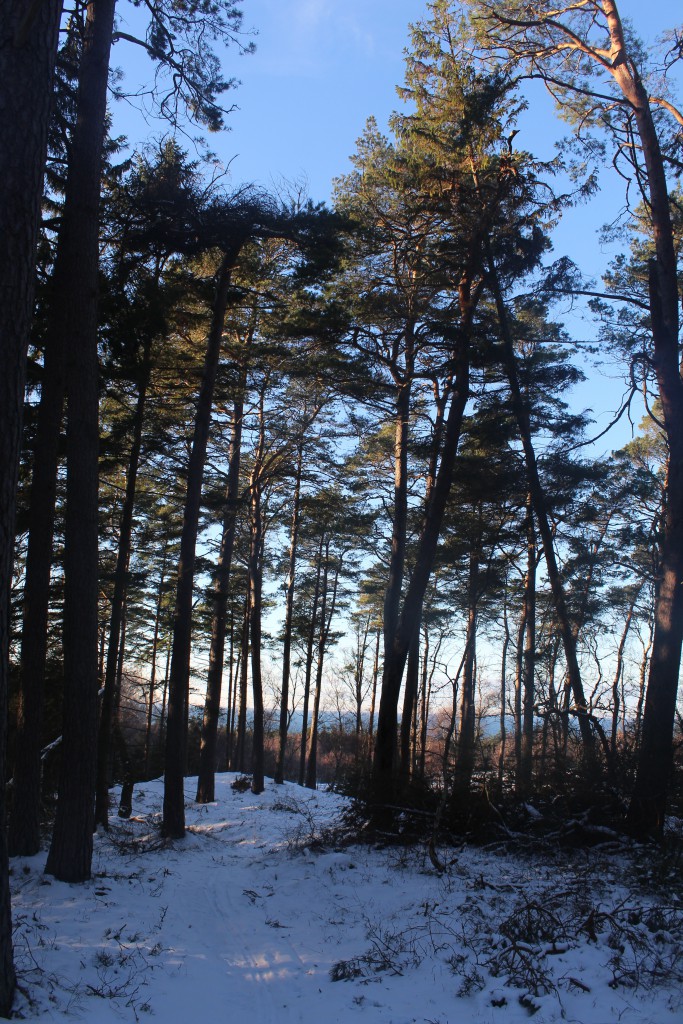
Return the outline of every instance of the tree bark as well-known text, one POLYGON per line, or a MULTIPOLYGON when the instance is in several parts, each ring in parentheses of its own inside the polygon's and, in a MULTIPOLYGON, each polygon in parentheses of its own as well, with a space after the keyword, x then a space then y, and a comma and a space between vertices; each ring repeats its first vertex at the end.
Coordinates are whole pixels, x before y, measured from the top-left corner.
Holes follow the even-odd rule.
POLYGON ((156 667, 164 587, 168 545, 168 537, 165 537, 164 546, 155 614, 148 702, 143 760, 144 766, 144 778, 148 780, 150 769, 151 745, 154 699, 156 688, 156 667))
POLYGON ((251 668, 253 703, 252 782, 252 791, 256 796, 264 790, 264 707, 261 662, 262 628, 262 572, 263 546, 262 477, 265 442, 265 384, 260 397, 259 416, 259 438, 250 483, 250 553, 249 557, 251 668))
POLYGON ((241 650, 239 658, 239 701, 236 739, 233 760, 233 769, 241 773, 245 772, 246 752, 247 708, 250 625, 250 610, 251 606, 250 581, 248 577, 241 636, 241 650))
POLYGON ((465 281, 460 285, 463 296, 461 307, 463 320, 462 328, 464 335, 460 351, 454 356, 455 370, 449 407, 444 426, 442 454, 434 484, 430 491, 413 570, 390 648, 386 650, 377 723, 373 768, 373 797, 378 804, 390 802, 393 797, 396 780, 395 775, 397 764, 397 709, 402 679, 413 629, 421 619, 422 604, 432 568, 452 480, 463 415, 469 394, 469 349, 467 335, 474 309, 469 290, 469 283, 465 281))
POLYGON ((111 745, 116 687, 117 663, 123 630, 123 611, 127 592, 137 480, 142 442, 142 435, 150 373, 150 361, 151 339, 147 339, 144 350, 133 427, 133 436, 126 480, 126 487, 121 516, 117 561, 115 572, 103 692, 101 701, 98 742, 95 817, 95 824, 108 828, 109 795, 112 759, 111 745))
POLYGON ((330 542, 328 538, 325 547, 323 578, 322 587, 320 617, 320 630, 317 657, 316 677, 310 747, 306 777, 306 786, 311 789, 315 789, 317 785, 317 755, 320 708, 324 660, 332 621, 336 608, 337 589, 341 565, 336 566, 328 613, 329 567, 329 557, 330 542))
POLYGON ((91 869, 97 746, 98 654, 98 442, 99 438, 98 371, 99 207, 104 144, 109 61, 116 0, 91 0, 87 7, 85 29, 79 76, 76 124, 72 138, 62 223, 58 243, 61 247, 60 278, 55 280, 57 330, 64 331, 66 360, 67 436, 67 475, 64 556, 64 621, 63 636, 65 688, 62 750, 57 812, 45 871, 62 881, 79 882, 90 878, 91 869))
POLYGON ((10 855, 33 856, 40 848, 41 770, 42 725, 48 638, 48 623, 58 465, 65 390, 63 340, 60 331, 48 335, 46 341, 36 436, 33 451, 33 468, 28 511, 29 527, 23 600, 19 693, 16 730, 13 805, 8 834, 10 855))
POLYGON ((300 515, 300 500, 303 460, 303 439, 298 448, 293 501, 288 571, 285 594, 285 615, 282 662, 282 678, 278 754, 275 771, 275 782, 281 785, 284 781, 284 768, 289 721, 288 712, 290 671, 295 578, 300 515))
POLYGON ((399 776, 401 789, 406 787, 410 781, 411 773, 411 726, 414 712, 417 702, 419 678, 420 648, 420 629, 418 623, 411 641, 408 655, 400 729, 400 753, 399 776))
POLYGON ((305 671, 301 737, 299 762, 298 785, 303 786, 305 781, 307 745, 308 721, 313 656, 322 570, 322 557, 324 538, 321 534, 316 563, 316 578, 311 610, 311 617, 307 640, 305 671))
MULTIPOLYGON (((7 700, 9 684, 9 649, 10 599, 14 549, 16 494, 21 443, 26 364, 34 297, 36 253, 47 143, 48 126, 61 3, 34 5, 25 0, 0 0, 0 180, 3 184, 0 199, 0 463, 3 469, 0 479, 0 772, 5 773, 7 700)), ((0 1015, 9 1016, 15 984, 13 962, 4 787, 0 787, 0 1015)))
POLYGON ((519 794, 524 798, 531 791, 534 729, 536 611, 536 569, 537 563, 535 530, 531 495, 528 493, 526 515, 527 547, 527 568, 524 595, 524 620, 525 624, 522 685, 522 729, 518 784, 519 794))
POLYGON ((521 391, 512 335, 510 329, 508 316, 490 246, 487 241, 487 256, 490 284, 496 305, 502 344, 504 368, 508 379, 512 406, 524 453, 527 481, 534 513, 542 543, 551 590, 566 661, 568 679, 574 699, 577 717, 585 754, 590 761, 593 751, 593 739, 583 687, 577 652, 576 638, 569 615, 563 581, 555 553, 552 530, 550 525, 545 494, 541 481, 532 439, 529 409, 521 391))
POLYGON ((196 801, 202 803, 214 802, 215 796, 216 749, 224 659, 227 607, 239 498, 239 482, 244 404, 243 392, 246 382, 243 376, 239 387, 241 392, 233 405, 228 472, 228 483, 225 504, 222 537, 214 585, 214 605, 206 696, 200 748, 200 758, 196 801))
POLYGON ((168 838, 182 838, 185 834, 184 796, 184 780, 186 764, 193 593, 196 550, 204 471, 215 384, 217 375, 225 316, 228 302, 231 273, 242 244, 241 239, 224 253, 216 277, 216 290, 195 421, 193 441, 188 470, 187 488, 178 566, 167 720, 162 832, 168 838))
POLYGON ((474 764, 476 729, 476 676, 475 672, 476 660, 476 642, 479 593, 480 554, 475 545, 470 554, 468 589, 467 625, 462 674, 461 713, 455 774, 452 795, 453 800, 466 804, 469 797, 474 764))

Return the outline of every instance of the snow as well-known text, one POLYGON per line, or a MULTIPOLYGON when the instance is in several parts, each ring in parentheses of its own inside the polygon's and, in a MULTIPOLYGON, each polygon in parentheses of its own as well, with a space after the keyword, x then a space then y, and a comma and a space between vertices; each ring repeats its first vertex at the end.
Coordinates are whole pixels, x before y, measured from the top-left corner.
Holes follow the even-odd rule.
POLYGON ((84 885, 63 884, 43 875, 45 854, 12 861, 16 961, 19 977, 15 1016, 36 1022, 82 1020, 98 1024, 159 1019, 168 1024, 230 1020, 234 1024, 461 1024, 571 1021, 586 1024, 672 1024, 683 1021, 683 899, 667 885, 644 884, 649 859, 635 848, 612 842, 596 849, 537 853, 521 848, 439 848, 440 873, 423 847, 348 845, 333 833, 347 801, 335 794, 269 782, 260 797, 231 788, 235 775, 217 775, 215 804, 194 804, 195 780, 186 780, 188 834, 183 841, 162 842, 158 830, 162 801, 161 779, 136 787, 131 820, 112 819, 110 832, 96 835, 92 880, 84 885))

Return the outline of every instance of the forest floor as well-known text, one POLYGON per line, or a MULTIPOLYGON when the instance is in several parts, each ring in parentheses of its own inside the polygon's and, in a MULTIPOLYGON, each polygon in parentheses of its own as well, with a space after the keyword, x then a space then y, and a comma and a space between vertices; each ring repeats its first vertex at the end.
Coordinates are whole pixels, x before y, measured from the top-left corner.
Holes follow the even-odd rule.
POLYGON ((136 788, 131 819, 113 818, 110 832, 96 835, 92 880, 84 886, 60 883, 43 874, 45 855, 13 860, 15 954, 19 980, 15 1017, 43 1022, 81 1020, 94 1024, 159 1020, 167 1024, 229 1020, 233 1024, 461 1024, 570 1021, 585 1024, 672 1024, 683 1021, 683 893, 674 880, 682 875, 652 850, 611 838, 589 850, 506 842, 437 851, 445 869, 438 871, 424 846, 348 845, 336 830, 347 802, 336 794, 271 783, 259 797, 231 788, 235 775, 218 775, 215 804, 194 804, 195 779, 186 780, 188 834, 183 841, 164 842, 158 837, 163 785, 157 780, 136 788))

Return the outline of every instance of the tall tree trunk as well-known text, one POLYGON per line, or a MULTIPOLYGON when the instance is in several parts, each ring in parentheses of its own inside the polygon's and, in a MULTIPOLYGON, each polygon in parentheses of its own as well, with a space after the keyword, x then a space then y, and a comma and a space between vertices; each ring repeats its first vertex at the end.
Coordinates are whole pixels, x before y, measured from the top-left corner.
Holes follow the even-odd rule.
MULTIPOLYGON (((34 297, 35 265, 54 67, 61 10, 61 3, 35 5, 27 0, 0 0, 0 179, 3 188, 0 198, 0 463, 4 469, 0 475, 0 773, 5 774, 7 700, 9 685, 9 652, 10 598, 14 551, 16 500, 27 356, 34 297)), ((0 788, 0 1015, 9 1016, 15 984, 13 963, 4 786, 0 788)), ((39 767, 32 799, 39 791, 39 767)))
POLYGON ((216 277, 216 289, 194 428, 194 434, 188 470, 187 488, 178 567, 167 721, 162 832, 168 838, 183 838, 185 833, 184 794, 184 778, 186 770, 193 590, 196 550, 204 470, 215 385, 218 368, 225 316, 228 304, 231 273, 242 244, 241 239, 224 253, 216 277))
POLYGON ((509 646, 511 638, 509 626, 507 599, 507 577, 504 586, 503 609, 503 617, 504 635, 501 656, 500 703, 499 721, 500 737, 500 744, 498 766, 498 785, 501 792, 504 784, 506 750, 507 736, 506 714, 507 702, 507 659, 509 646))
POLYGON ((426 773, 426 761, 428 737, 428 731, 432 685, 437 655, 442 641, 438 642, 431 658, 432 664, 431 671, 429 667, 430 645, 429 630, 424 628, 424 653, 421 696, 420 719, 418 772, 420 779, 424 780, 426 773))
POLYGON ((46 342, 36 434, 33 452, 33 466, 28 515, 28 541, 25 575, 20 663, 20 683, 16 727, 13 808, 9 825, 8 841, 11 855, 32 856, 40 850, 41 765, 42 723, 47 652, 50 585, 60 442, 62 427, 65 384, 62 334, 57 332, 49 335, 46 342))
POLYGON ((637 834, 663 830, 673 757, 673 733, 683 637, 683 423, 683 384, 680 365, 678 268, 665 167, 647 90, 639 76, 635 62, 630 58, 616 4, 611 0, 602 0, 610 35, 611 51, 624 59, 613 62, 612 73, 632 109, 647 171, 648 204, 655 254, 650 263, 649 283, 651 328, 654 346, 653 365, 657 379, 668 448, 668 465, 665 506, 655 604, 655 626, 636 780, 629 812, 629 824, 637 834))
POLYGON ((214 802, 215 796, 216 749, 224 659, 226 616, 239 498, 239 482, 244 401, 243 394, 246 382, 243 376, 240 385, 240 394, 233 406, 227 488, 220 551, 214 583, 214 604, 206 695, 200 749, 200 758, 196 799, 200 803, 214 802))
POLYGON ((302 724, 299 763, 298 784, 303 787, 305 781, 308 725, 308 717, 314 646, 318 613, 322 568, 322 557, 324 538, 322 534, 321 537, 316 562, 316 577, 307 642, 304 685, 302 724))
POLYGON ((240 665, 239 678, 239 702, 237 728, 234 756, 233 769, 241 773, 245 772, 246 754, 247 707, 249 655, 251 592, 250 578, 248 578, 241 635, 241 650, 239 658, 240 665))
POLYGON ((636 603, 640 593, 640 587, 630 602, 626 618, 617 650, 617 659, 612 686, 612 702, 613 702, 610 745, 611 755, 610 760, 614 770, 617 754, 618 729, 620 708, 620 684, 622 679, 624 666, 624 653, 628 636, 633 618, 636 603))
POLYGON ((415 624, 421 621, 422 604, 433 564, 448 496, 451 486, 463 415, 469 394, 469 352, 467 336, 475 304, 471 298, 468 282, 463 281, 461 302, 463 339, 461 349, 454 357, 455 366, 449 407, 443 430, 443 447, 434 485, 430 490, 413 570, 390 646, 386 646, 378 715, 373 766, 373 798, 380 805, 391 801, 395 790, 397 759, 397 709, 404 669, 415 624))
POLYGON ((476 675, 475 671, 476 659, 477 610, 480 591, 479 575, 480 569, 480 555, 475 546, 470 553, 468 588, 468 604, 467 625, 462 677, 461 714, 455 775, 452 795, 454 800, 467 802, 470 792, 474 763, 476 731, 476 675))
POLYGON ((163 596, 168 546, 168 537, 165 537, 155 614, 150 677, 144 750, 143 758, 144 764, 144 779, 149 778, 154 700, 156 688, 156 668, 163 596))
POLYGON ((264 707, 261 662, 262 628, 262 575, 263 541, 262 486, 261 474, 264 449, 264 397, 262 393, 260 411, 260 439, 250 487, 251 496, 250 507, 250 530, 251 534, 249 564, 250 590, 251 597, 250 606, 251 668, 253 703, 252 782, 252 791, 256 796, 264 791, 264 707))
POLYGON ((381 634, 379 629, 376 633, 375 652, 373 662, 371 702, 368 729, 368 738, 372 740, 374 729, 374 724, 376 704, 377 687, 379 676, 379 658, 380 642, 381 634))
POLYGON ((336 600, 338 583, 341 565, 336 566, 328 612, 328 594, 329 558, 330 540, 328 539, 325 546, 323 578, 322 585, 320 616, 320 630, 317 657, 316 677, 310 747, 306 777, 306 786, 311 789, 315 789, 317 785, 317 755, 320 708, 324 660, 332 621, 336 608, 336 600))
MULTIPOLYGON (((514 715, 514 743, 515 765, 515 787, 518 788, 521 784, 522 746, 523 722, 524 663, 524 640, 526 633, 526 595, 522 605, 517 631, 517 641, 515 659, 514 715)), ((526 592, 526 579, 525 581, 525 594, 526 592)))
POLYGON ((399 616, 401 595, 405 566, 408 506, 408 443, 410 408, 412 367, 409 374, 406 369, 406 378, 399 387, 396 402, 394 452, 394 493, 391 546, 387 587, 385 593, 383 619, 385 661, 388 656, 395 636, 399 616))
POLYGON ((643 645, 643 654, 640 665, 639 674, 639 681, 638 698, 636 708, 634 732, 635 732, 634 743, 636 750, 639 749, 642 729, 642 720, 646 689, 646 680, 649 664, 649 660, 652 648, 654 632, 654 612, 652 609, 648 621, 648 635, 647 640, 643 645))
POLYGON ((537 564, 536 541, 531 495, 527 495, 527 514, 526 518, 527 540, 527 567, 524 596, 524 611, 525 633, 523 659, 522 706, 522 726, 521 753, 518 777, 518 788, 521 796, 526 796, 531 790, 534 728, 535 682, 536 601, 536 568, 537 564))
POLYGON ((111 746, 114 702, 116 687, 117 660, 123 628, 123 610, 127 592, 137 480, 142 442, 142 434, 150 375, 150 361, 151 339, 147 339, 144 348, 133 427, 133 436, 126 480, 126 488, 122 509, 112 602, 104 684, 100 710, 95 811, 95 823, 108 829, 109 790, 111 771, 111 746))
POLYGON ((67 406, 67 475, 64 556, 64 620, 63 635, 65 690, 62 751, 57 812, 45 871, 63 881, 78 882, 90 877, 91 868, 97 748, 98 650, 98 372, 99 205, 104 144, 109 61, 116 0, 92 0, 88 3, 80 68, 76 122, 71 145, 63 215, 58 244, 63 249, 54 269, 64 276, 55 280, 57 329, 65 332, 67 406))
POLYGON ((303 463, 303 438, 298 447, 295 475, 289 553, 288 572, 285 591, 285 614, 283 643, 281 699, 279 727, 278 753, 275 771, 275 782, 281 785, 284 781, 284 769, 289 721, 288 713, 292 631, 294 608, 295 575, 300 515, 300 498, 303 463))
POLYGON ((593 739, 578 659, 576 638, 569 615, 564 586, 554 548, 553 536, 548 514, 546 498, 541 481, 532 439, 529 409, 521 390, 513 340, 506 308, 489 242, 486 243, 489 274, 489 283, 492 290, 497 310, 502 346, 503 362, 510 390, 511 402, 524 453, 528 487, 541 540, 560 634, 562 638, 569 683, 572 692, 585 754, 590 760, 593 750, 593 739))
POLYGON ((235 630, 234 617, 234 607, 231 607, 230 617, 229 668, 229 687, 227 704, 226 727, 225 768, 229 771, 231 765, 236 707, 236 696, 239 661, 235 665, 234 652, 234 634, 235 630))
POLYGON ((409 648, 400 731, 400 750, 399 783, 402 789, 409 784, 411 773, 411 726, 414 710, 417 703, 417 695, 419 679, 420 644, 420 629, 418 624, 414 631, 414 635, 409 648))

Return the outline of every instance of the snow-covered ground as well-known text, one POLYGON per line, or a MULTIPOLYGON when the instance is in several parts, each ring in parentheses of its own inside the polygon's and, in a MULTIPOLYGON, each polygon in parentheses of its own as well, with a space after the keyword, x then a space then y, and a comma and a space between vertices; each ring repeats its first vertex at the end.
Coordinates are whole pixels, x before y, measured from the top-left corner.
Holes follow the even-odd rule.
POLYGON ((228 1021, 232 1024, 466 1024, 564 1020, 589 1024, 672 1024, 683 1020, 683 893, 654 885, 644 855, 612 841, 593 851, 528 853, 498 849, 438 850, 446 870, 438 872, 423 848, 337 846, 328 828, 339 821, 343 797, 270 782, 261 797, 232 789, 233 775, 217 777, 217 803, 203 807, 194 803, 195 780, 186 780, 188 834, 183 841, 163 844, 158 835, 163 786, 159 780, 136 788, 130 822, 113 817, 110 834, 96 836, 92 882, 85 885, 62 884, 43 875, 44 855, 13 861, 15 954, 19 975, 16 1016, 35 1021, 80 1019, 93 1024, 157 1019, 167 1024, 228 1021))

